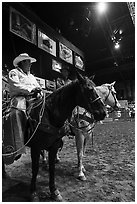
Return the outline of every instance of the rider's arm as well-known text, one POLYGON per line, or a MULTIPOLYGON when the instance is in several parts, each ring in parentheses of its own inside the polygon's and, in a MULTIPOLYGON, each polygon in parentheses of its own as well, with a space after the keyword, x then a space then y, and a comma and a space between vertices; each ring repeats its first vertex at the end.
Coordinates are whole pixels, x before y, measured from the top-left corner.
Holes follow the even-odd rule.
POLYGON ((22 76, 19 75, 18 70, 17 72, 14 68, 14 70, 11 70, 9 73, 9 82, 11 95, 22 94, 28 94, 36 87, 40 87, 35 78, 36 77, 32 77, 31 75, 30 82, 29 84, 28 81, 26 83, 26 78, 22 76))

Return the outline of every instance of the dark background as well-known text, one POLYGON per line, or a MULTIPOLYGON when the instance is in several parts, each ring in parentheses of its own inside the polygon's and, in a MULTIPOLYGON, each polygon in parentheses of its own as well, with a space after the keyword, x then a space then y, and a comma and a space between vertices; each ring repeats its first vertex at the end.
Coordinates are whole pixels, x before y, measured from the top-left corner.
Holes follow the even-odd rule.
POLYGON ((89 75, 96 74, 96 78, 97 76, 100 81, 102 77, 108 80, 110 78, 115 80, 116 79, 120 81, 123 80, 134 79, 134 73, 135 51, 135 28, 131 18, 129 10, 126 2, 108 2, 107 5, 108 7, 106 13, 99 15, 96 8, 97 3, 93 2, 54 2, 28 3, 22 3, 30 9, 35 12, 38 16, 40 18, 50 26, 63 35, 64 37, 75 45, 84 52, 86 63, 86 73, 89 75), (122 37, 119 50, 114 50, 114 44, 112 41, 112 36, 114 36, 118 39, 122 37), (122 30, 122 35, 119 34, 119 30, 122 30), (116 34, 113 32, 116 31, 116 34))
POLYGON ((42 56, 42 50, 37 50, 36 46, 22 39, 9 32, 9 5, 15 7, 20 5, 24 7, 24 9, 28 9, 34 13, 37 17, 81 50, 83 51, 85 58, 85 65, 86 75, 90 76, 95 74, 95 83, 99 82, 100 84, 106 82, 111 82, 115 80, 120 82, 124 81, 126 84, 126 80, 134 81, 135 77, 135 27, 132 21, 128 7, 126 2, 108 2, 107 4, 108 8, 105 14, 99 15, 96 8, 97 3, 93 2, 20 2, 16 3, 11 2, 9 3, 3 3, 2 21, 3 53, 3 65, 7 64, 11 70, 12 60, 19 54, 25 52, 32 53, 30 54, 36 58, 39 64, 34 65, 34 72, 36 75, 40 74, 40 77, 49 78, 54 78, 47 68, 47 67, 51 67, 51 61, 48 53, 44 53, 45 57, 42 56), (117 41, 120 37, 121 38, 119 51, 114 49, 114 43, 111 38, 115 36, 117 41), (122 34, 118 33, 122 29, 122 34), (38 71, 38 67, 40 67, 38 71))

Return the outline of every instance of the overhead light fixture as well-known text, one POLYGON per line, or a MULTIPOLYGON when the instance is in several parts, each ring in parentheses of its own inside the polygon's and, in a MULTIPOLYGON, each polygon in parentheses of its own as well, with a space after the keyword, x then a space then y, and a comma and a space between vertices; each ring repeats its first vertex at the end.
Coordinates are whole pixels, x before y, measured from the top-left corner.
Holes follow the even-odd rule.
POLYGON ((114 46, 116 48, 114 49, 119 49, 120 47, 120 45, 117 41, 114 46))
POLYGON ((120 35, 124 32, 120 29, 119 32, 120 35))
POLYGON ((116 67, 118 67, 118 64, 115 60, 114 65, 116 67))
POLYGON ((104 13, 105 12, 107 8, 107 4, 104 2, 99 2, 97 5, 97 9, 100 14, 104 13))

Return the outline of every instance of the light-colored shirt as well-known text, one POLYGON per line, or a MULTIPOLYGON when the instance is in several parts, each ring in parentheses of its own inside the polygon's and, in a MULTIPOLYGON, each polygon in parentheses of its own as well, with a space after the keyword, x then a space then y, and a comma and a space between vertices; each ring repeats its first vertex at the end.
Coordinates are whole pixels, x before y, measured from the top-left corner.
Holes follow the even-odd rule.
POLYGON ((8 79, 9 83, 10 87, 9 85, 9 89, 10 95, 11 97, 24 94, 25 95, 29 94, 32 90, 33 89, 37 87, 41 87, 40 86, 37 81, 35 77, 31 74, 29 73, 27 74, 22 71, 22 68, 21 70, 18 66, 18 68, 12 69, 9 73, 8 79))

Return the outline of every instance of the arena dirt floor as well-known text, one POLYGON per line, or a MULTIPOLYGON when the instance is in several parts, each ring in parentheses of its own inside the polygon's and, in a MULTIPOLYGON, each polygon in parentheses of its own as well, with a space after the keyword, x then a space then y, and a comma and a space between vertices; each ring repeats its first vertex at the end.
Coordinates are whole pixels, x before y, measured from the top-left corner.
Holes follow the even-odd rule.
MULTIPOLYGON (((56 180, 57 186, 66 202, 135 202, 135 121, 128 121, 122 122, 118 121, 116 122, 112 122, 96 125, 94 133, 94 144, 89 143, 87 149, 86 154, 83 160, 86 170, 87 181, 83 181, 78 180, 76 175, 77 157, 75 143, 75 139, 69 139, 68 137, 64 137, 64 146, 62 150, 59 154, 61 159, 60 163, 56 165, 56 180)), ((6 166, 6 170, 8 177, 2 181, 2 202, 29 202, 29 187, 31 176, 31 169, 30 150, 27 148, 27 154, 22 155, 20 159, 12 164, 6 166)), ((37 181, 37 186, 40 198, 40 202, 51 202, 49 197, 48 178, 48 170, 42 166, 42 162, 40 160, 40 168, 37 181)))

